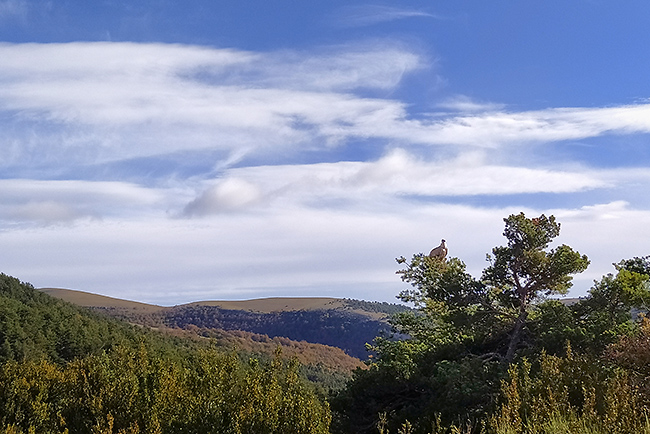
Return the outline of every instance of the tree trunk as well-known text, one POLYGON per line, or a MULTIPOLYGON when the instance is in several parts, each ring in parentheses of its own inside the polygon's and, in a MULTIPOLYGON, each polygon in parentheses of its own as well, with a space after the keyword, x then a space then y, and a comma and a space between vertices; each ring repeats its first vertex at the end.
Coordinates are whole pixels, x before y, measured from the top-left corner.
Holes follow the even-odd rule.
POLYGON ((509 364, 513 361, 515 354, 517 348, 521 340, 521 338, 523 327, 527 318, 528 313, 525 309, 521 309, 518 317, 515 323, 510 340, 508 348, 505 359, 509 364))

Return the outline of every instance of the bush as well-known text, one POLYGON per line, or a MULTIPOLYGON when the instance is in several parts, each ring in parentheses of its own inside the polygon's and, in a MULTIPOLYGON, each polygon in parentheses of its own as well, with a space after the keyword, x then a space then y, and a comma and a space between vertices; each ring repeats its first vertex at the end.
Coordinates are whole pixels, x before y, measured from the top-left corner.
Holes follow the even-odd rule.
POLYGON ((267 364, 253 359, 247 364, 242 363, 237 355, 205 350, 182 363, 152 356, 142 347, 138 350, 119 348, 110 352, 78 359, 61 367, 46 361, 6 362, 0 370, 0 428, 9 433, 111 433, 132 434, 198 433, 323 434, 329 432, 330 416, 328 405, 299 374, 299 365, 295 362, 283 362, 279 355, 267 364))
POLYGON ((535 367, 525 360, 512 366, 509 371, 509 379, 502 382, 502 400, 499 410, 490 420, 491 430, 496 434, 593 433, 623 434, 636 433, 650 433, 650 425, 647 417, 649 408, 644 404, 644 398, 632 383, 627 372, 618 368, 604 365, 602 360, 586 356, 574 356, 569 348, 565 357, 542 354, 535 367))

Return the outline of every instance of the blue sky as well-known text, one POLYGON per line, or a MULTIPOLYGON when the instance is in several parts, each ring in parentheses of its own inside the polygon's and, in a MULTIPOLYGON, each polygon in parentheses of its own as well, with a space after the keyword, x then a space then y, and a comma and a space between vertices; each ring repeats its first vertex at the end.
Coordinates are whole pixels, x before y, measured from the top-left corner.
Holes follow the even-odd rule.
POLYGON ((65 287, 166 305, 209 299, 242 299, 277 296, 330 296, 389 301, 404 287, 397 277, 394 257, 428 251, 445 237, 452 255, 462 258, 477 277, 491 248, 502 244, 503 218, 512 213, 554 214, 563 225, 559 240, 590 256, 592 266, 576 279, 572 295, 579 296, 621 259, 650 254, 650 79, 650 3, 643 1, 457 1, 453 2, 255 1, 52 1, 0 0, 0 236, 2 271, 41 286, 65 287))

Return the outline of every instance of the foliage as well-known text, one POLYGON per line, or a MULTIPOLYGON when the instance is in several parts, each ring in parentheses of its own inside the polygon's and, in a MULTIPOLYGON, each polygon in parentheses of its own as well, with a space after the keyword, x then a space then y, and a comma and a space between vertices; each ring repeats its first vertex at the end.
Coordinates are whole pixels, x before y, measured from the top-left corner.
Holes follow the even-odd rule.
POLYGON ((330 402, 336 418, 334 425, 336 431, 353 433, 374 432, 380 414, 385 413, 387 417, 385 429, 392 432, 397 431, 406 421, 410 421, 412 432, 426 432, 440 416, 443 423, 448 425, 458 419, 476 421, 494 409, 493 404, 499 390, 499 378, 503 377, 501 365, 494 361, 486 363, 477 358, 463 358, 458 360, 442 360, 435 362, 421 362, 426 371, 415 374, 408 378, 394 376, 390 370, 373 365, 366 371, 357 370, 347 389, 330 402))
POLYGON ((190 342, 198 346, 207 342, 226 351, 236 348, 239 353, 262 359, 272 358, 278 346, 282 347, 282 356, 286 359, 297 359, 301 365, 301 372, 311 381, 328 390, 337 390, 344 387, 354 369, 365 366, 361 360, 347 354, 341 349, 337 347, 294 340, 279 336, 271 338, 267 335, 239 330, 226 330, 218 328, 200 327, 190 323, 181 328, 166 326, 163 322, 165 316, 159 312, 146 313, 133 309, 92 308, 95 312, 99 312, 103 316, 108 316, 140 325, 146 328, 152 328, 164 335, 176 337, 175 341, 190 342))
POLYGON ((397 330, 410 336, 412 340, 426 344, 427 351, 438 350, 448 346, 454 347, 454 352, 501 358, 508 362, 513 361, 517 351, 530 344, 526 335, 529 316, 537 301, 543 296, 566 293, 571 284, 572 274, 582 272, 589 263, 587 258, 565 245, 547 251, 548 245, 559 233, 560 226, 553 216, 528 219, 523 213, 506 217, 504 235, 508 241, 507 246, 495 247, 488 257, 490 264, 483 272, 481 279, 476 279, 466 272, 465 264, 457 258, 442 261, 419 254, 414 256, 409 264, 404 257, 397 260, 407 267, 399 272, 403 281, 411 284, 414 289, 401 292, 400 299, 416 303, 424 315, 418 316, 405 314, 399 317, 395 323, 397 330))
POLYGON ((570 306, 557 301, 551 300, 538 304, 531 313, 531 320, 528 327, 536 342, 535 347, 542 348, 552 354, 560 354, 565 343, 569 340, 576 351, 598 355, 602 353, 608 345, 615 343, 622 336, 631 336, 638 328, 638 324, 634 319, 632 313, 635 308, 645 308, 650 297, 649 283, 650 269, 648 257, 624 260, 614 265, 617 270, 616 274, 608 274, 594 284, 587 297, 570 306))
POLYGON ((357 313, 344 310, 311 310, 285 311, 266 313, 227 309, 216 306, 195 305, 177 307, 166 312, 164 321, 167 326, 184 328, 190 325, 208 329, 240 330, 260 334, 264 334, 272 338, 283 337, 298 341, 303 341, 338 347, 354 357, 365 358, 367 354, 365 344, 371 342, 378 334, 389 331, 390 327, 386 322, 357 313))
MULTIPOLYGON (((384 429, 395 433, 409 420, 409 430, 414 433, 427 433, 436 419, 448 427, 459 421, 467 421, 474 431, 480 430, 479 421, 495 409, 497 398, 503 392, 500 385, 513 364, 525 357, 533 361, 546 360, 564 353, 568 341, 579 354, 592 358, 593 376, 607 385, 609 372, 599 360, 604 350, 623 336, 633 336, 636 326, 629 309, 650 300, 648 289, 649 258, 636 258, 616 264, 616 274, 606 276, 592 288, 588 297, 571 306, 547 297, 565 294, 571 285, 572 275, 583 271, 589 263, 588 258, 565 245, 550 247, 561 228, 553 216, 528 219, 523 213, 504 218, 507 244, 493 249, 488 258, 489 264, 478 279, 469 274, 464 263, 458 258, 438 259, 416 253, 409 262, 403 256, 397 261, 404 266, 397 274, 412 287, 398 295, 401 300, 414 303, 418 311, 398 313, 392 320, 394 331, 406 339, 377 338, 373 348, 377 354, 367 371, 358 371, 346 389, 332 401, 337 429, 343 432, 374 432, 380 413, 385 415, 384 429)), ((558 414, 545 414, 559 424, 581 417, 580 409, 558 414)))
POLYGON ((178 351, 178 347, 182 347, 181 342, 164 339, 159 336, 134 327, 122 322, 101 317, 81 308, 51 297, 35 289, 29 284, 21 282, 15 278, 0 273, 0 362, 11 360, 39 360, 44 358, 57 363, 63 363, 88 354, 97 354, 118 345, 137 347, 141 342, 145 342, 150 349, 170 354, 178 351))
MULTIPOLYGON (((42 293, 12 277, 0 274, 0 433, 124 433, 325 433, 329 431, 330 411, 323 394, 305 378, 298 360, 286 360, 279 351, 273 359, 248 358, 237 352, 226 353, 207 347, 208 340, 198 342, 169 337, 96 315, 42 293)), ((312 375, 323 375, 320 370, 312 375)))
POLYGON ((523 338, 524 328, 534 301, 541 295, 566 294, 571 285, 572 275, 584 271, 589 263, 587 257, 576 252, 566 245, 561 245, 554 249, 546 251, 550 242, 559 235, 560 227, 553 216, 547 217, 543 215, 537 218, 529 219, 522 214, 512 215, 505 220, 506 226, 504 235, 508 240, 508 246, 494 248, 490 266, 484 270, 482 281, 490 287, 490 293, 499 302, 491 304, 498 310, 514 310, 515 319, 509 337, 508 347, 505 356, 506 361, 510 362, 514 360, 515 354, 523 338))
POLYGON ((14 432, 63 433, 234 433, 327 433, 330 419, 328 406, 299 374, 297 363, 284 363, 279 356, 265 365, 254 359, 243 364, 237 355, 208 351, 199 352, 183 363, 151 356, 142 346, 138 351, 119 347, 110 352, 79 359, 60 367, 46 361, 6 362, 0 371, 0 428, 14 432))
POLYGON ((647 400, 629 380, 627 372, 603 365, 602 361, 589 356, 575 356, 569 347, 565 358, 543 354, 537 362, 534 373, 531 364, 525 359, 509 368, 509 378, 502 383, 502 403, 500 409, 491 419, 491 428, 495 434, 536 434, 565 432, 570 433, 609 433, 613 434, 650 433, 650 424, 647 419, 648 413, 647 400))

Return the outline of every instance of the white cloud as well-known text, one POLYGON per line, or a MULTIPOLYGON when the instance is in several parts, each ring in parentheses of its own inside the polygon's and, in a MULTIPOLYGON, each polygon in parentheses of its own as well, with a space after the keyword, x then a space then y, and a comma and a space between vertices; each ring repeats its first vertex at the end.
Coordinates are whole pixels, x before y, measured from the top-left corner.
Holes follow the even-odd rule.
POLYGON ((586 173, 568 171, 502 166, 487 164, 480 160, 460 158, 455 161, 439 163, 429 163, 414 158, 403 150, 396 150, 374 163, 361 163, 362 167, 351 179, 363 186, 368 185, 386 192, 390 191, 396 194, 410 194, 436 196, 482 195, 496 195, 530 193, 564 193, 604 187, 606 184, 596 176, 586 173))
POLYGON ((186 206, 183 213, 188 216, 199 215, 204 215, 225 212, 237 211, 255 204, 260 198, 260 192, 258 187, 244 180, 236 178, 228 178, 209 188, 198 197, 186 206))
MULTIPOLYGON (((502 242, 502 217, 521 211, 523 206, 494 205, 490 208, 443 204, 476 195, 571 194, 590 192, 579 206, 551 210, 563 224, 562 240, 594 258, 593 272, 580 285, 608 271, 610 262, 645 253, 650 217, 633 198, 616 196, 629 185, 647 186, 650 172, 646 167, 597 169, 576 162, 543 167, 531 157, 517 165, 504 162, 515 147, 573 139, 650 132, 650 104, 597 108, 565 108, 520 112, 460 97, 439 105, 455 113, 413 113, 406 101, 371 95, 380 92, 384 95, 399 87, 404 76, 432 67, 423 55, 395 45, 344 46, 307 52, 260 53, 178 45, 120 43, 0 44, 0 143, 4 176, 32 176, 82 166, 86 172, 107 162, 193 150, 217 150, 223 161, 206 161, 206 173, 150 179, 145 183, 0 179, 0 244, 11 253, 2 270, 41 286, 64 286, 165 303, 190 301, 190 297, 211 298, 264 295, 328 295, 389 300, 402 288, 394 273, 394 257, 428 250, 445 237, 453 255, 466 260, 474 274, 483 269, 485 253, 502 242), (376 161, 341 161, 333 145, 342 144, 351 156, 356 138, 387 152, 376 161), (316 161, 324 153, 328 163, 290 164, 294 161, 316 161)), ((549 211, 524 209, 530 216, 549 211)))
MULTIPOLYGON (((376 203, 381 204, 393 197, 424 196, 452 197, 472 195, 500 195, 542 193, 572 193, 609 187, 621 182, 629 182, 626 174, 623 181, 618 176, 626 172, 578 170, 555 170, 493 165, 486 163, 479 157, 462 157, 452 161, 432 162, 419 159, 402 149, 396 149, 375 162, 348 162, 246 167, 231 169, 225 172, 226 180, 217 180, 217 184, 209 187, 187 206, 186 215, 207 215, 236 209, 240 206, 263 202, 268 206, 284 206, 288 203, 321 206, 321 202, 334 203, 338 200, 348 200, 366 206, 376 203)), ((650 171, 639 171, 637 178, 650 175, 650 171)))
POLYGON ((440 17, 423 11, 379 5, 360 5, 356 6, 348 6, 342 8, 334 21, 335 25, 346 27, 357 27, 368 26, 402 19, 422 17, 423 18, 435 18, 439 19, 440 17))
POLYGON ((54 201, 47 200, 37 202, 31 201, 21 204, 13 205, 8 207, 4 206, 0 207, 0 218, 4 217, 7 219, 22 222, 26 221, 49 224, 53 223, 73 221, 83 216, 78 210, 68 204, 59 203, 54 201))
POLYGON ((405 74, 411 73, 425 66, 425 62, 420 56, 393 42, 387 41, 376 41, 372 43, 338 46, 317 54, 303 53, 278 53, 267 57, 264 62, 255 64, 257 79, 266 84, 275 87, 304 90, 335 91, 351 91, 359 88, 388 90, 397 86, 405 74))
MULTIPOLYGON (((355 135, 369 134, 362 125, 403 115, 402 105, 398 102, 363 98, 337 92, 358 87, 390 88, 396 86, 403 75, 420 67, 420 57, 399 48, 382 46, 344 47, 338 51, 312 56, 307 53, 270 53, 264 55, 234 50, 175 45, 118 43, 72 43, 68 44, 0 44, 0 107, 13 123, 22 122, 21 128, 36 132, 29 140, 33 145, 13 150, 11 162, 25 161, 26 155, 46 161, 59 157, 60 161, 83 158, 93 162, 152 155, 189 149, 262 149, 331 143, 355 135)), ((5 143, 17 140, 9 128, 5 133, 5 143)))
POLYGON ((565 108, 513 113, 493 105, 462 98, 441 103, 448 108, 462 109, 460 113, 433 114, 428 118, 409 112, 409 105, 399 100, 362 95, 362 87, 389 91, 400 85, 403 76, 423 69, 428 64, 424 57, 404 47, 377 43, 355 46, 341 46, 315 52, 285 52, 263 53, 192 46, 101 42, 97 43, 41 44, 0 44, 0 114, 8 128, 3 128, 1 140, 13 145, 2 165, 104 162, 189 150, 214 149, 267 153, 323 148, 361 138, 396 143, 402 146, 425 145, 473 148, 501 148, 505 146, 588 138, 608 134, 650 133, 650 104, 600 108, 565 108))
POLYGON ((595 137, 608 133, 626 134, 650 132, 650 104, 591 109, 583 108, 564 108, 525 112, 508 112, 502 111, 452 117, 421 124, 426 127, 421 132, 428 131, 432 136, 429 143, 483 146, 493 147, 515 143, 538 142, 548 142, 595 137))
MULTIPOLYGON (((444 237, 449 243, 450 255, 462 258, 477 278, 486 264, 485 255, 492 247, 503 244, 503 217, 523 210, 512 207, 486 209, 454 205, 400 203, 399 212, 385 213, 359 209, 343 211, 298 207, 276 208, 261 214, 221 214, 212 218, 191 221, 157 218, 124 221, 92 220, 69 226, 0 232, 0 244, 13 254, 4 258, 3 271, 40 286, 59 286, 76 288, 119 297, 170 304, 202 299, 247 298, 273 295, 332 296, 391 301, 404 285, 394 273, 399 268, 393 258, 430 250, 444 237)), ((592 264, 587 272, 577 277, 573 295, 585 294, 592 281, 613 270, 610 264, 621 259, 650 253, 645 241, 650 235, 650 212, 614 206, 617 221, 595 218, 588 210, 560 209, 554 210, 522 209, 530 216, 553 212, 563 226, 558 243, 565 243, 591 258, 592 264)))
POLYGON ((464 95, 458 95, 447 99, 437 104, 437 107, 444 109, 465 112, 488 112, 501 111, 506 108, 504 104, 489 103, 477 101, 464 95))
POLYGON ((630 211, 629 203, 625 201, 616 201, 608 203, 585 206, 578 209, 561 211, 560 212, 559 216, 563 218, 576 219, 605 220, 619 219, 624 214, 630 211))
POLYGON ((47 181, 14 179, 0 180, 0 220, 14 224, 46 224, 73 221, 82 218, 95 218, 117 216, 124 218, 128 216, 150 214, 153 209, 163 210, 170 205, 167 201, 168 196, 158 190, 150 189, 127 183, 119 182, 61 181, 47 181))
POLYGON ((549 210, 547 214, 554 214, 562 226, 561 238, 563 242, 572 246, 591 258, 591 264, 589 268, 580 278, 583 287, 587 289, 593 280, 598 280, 606 273, 615 272, 612 264, 624 259, 650 255, 650 249, 647 242, 650 236, 650 211, 641 209, 636 209, 628 203, 623 201, 612 202, 590 205, 574 209, 561 209, 549 210))
MULTIPOLYGON (((211 299, 268 295, 271 291, 276 295, 326 295, 391 300, 402 287, 394 272, 397 268, 394 258, 430 248, 429 238, 436 241, 443 235, 449 238, 453 254, 461 254, 469 240, 459 236, 458 229, 471 227, 480 222, 483 230, 496 224, 497 228, 492 235, 499 235, 500 218, 494 218, 495 212, 471 212, 463 207, 438 206, 434 207, 405 207, 400 215, 358 211, 347 212, 299 207, 272 210, 263 214, 222 214, 190 224, 186 221, 155 218, 125 221, 87 221, 71 226, 0 232, 0 243, 15 254, 8 258, 3 270, 40 286, 62 286, 88 290, 110 295, 171 304, 192 300, 192 296, 211 299)), ((477 243, 480 237, 474 237, 470 243, 477 243)))

